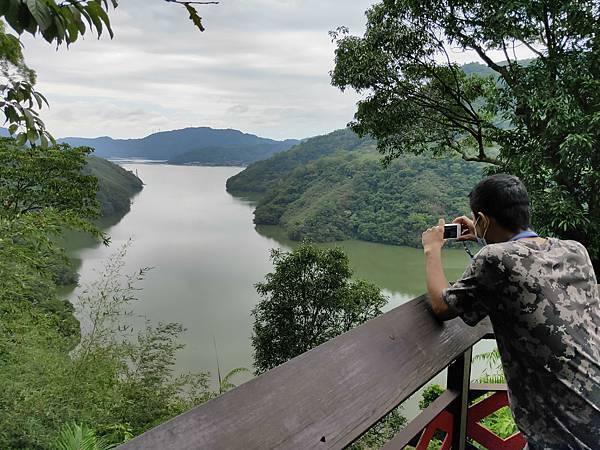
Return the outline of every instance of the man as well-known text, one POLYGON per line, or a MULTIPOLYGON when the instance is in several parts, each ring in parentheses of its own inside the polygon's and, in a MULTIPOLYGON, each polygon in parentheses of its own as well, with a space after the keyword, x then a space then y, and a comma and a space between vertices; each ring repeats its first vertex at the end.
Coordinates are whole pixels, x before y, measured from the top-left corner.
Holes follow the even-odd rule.
POLYGON ((489 314, 493 326, 509 390, 510 403, 516 422, 532 449, 600 449, 600 305, 595 274, 586 249, 578 242, 540 237, 530 229, 530 210, 528 194, 519 178, 508 175, 495 175, 482 180, 469 195, 473 220, 463 216, 454 220, 466 230, 460 240, 478 240, 485 245, 475 256, 460 280, 450 286, 443 272, 441 250, 443 245, 444 221, 423 233, 422 240, 426 257, 427 285, 433 311, 440 320, 449 320, 457 316, 472 327, 489 314))

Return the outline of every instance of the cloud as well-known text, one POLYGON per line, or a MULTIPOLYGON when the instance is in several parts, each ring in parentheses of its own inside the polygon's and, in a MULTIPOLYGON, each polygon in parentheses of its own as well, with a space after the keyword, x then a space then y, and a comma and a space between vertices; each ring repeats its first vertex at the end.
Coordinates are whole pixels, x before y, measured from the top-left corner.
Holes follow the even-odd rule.
POLYGON ((328 72, 332 69, 334 47, 328 35, 329 30, 343 24, 360 33, 364 28, 364 12, 374 1, 368 0, 224 0, 218 5, 201 7, 200 12, 208 30, 204 33, 198 32, 189 21, 185 9, 159 0, 124 0, 111 16, 116 38, 103 37, 99 40, 90 35, 70 47, 55 50, 40 38, 23 37, 28 64, 38 71, 38 89, 48 97, 52 108, 43 112, 43 117, 54 135, 137 137, 162 129, 196 126, 230 127, 273 138, 302 137, 325 133, 344 126, 354 115, 356 96, 351 93, 342 93, 330 85, 328 72))
MULTIPOLYGON (((193 27, 184 8, 158 0, 123 0, 111 16, 115 33, 113 41, 104 36, 99 40, 90 35, 68 48, 54 49, 40 38, 23 37, 28 64, 38 71, 38 89, 48 97, 52 108, 43 112, 43 118, 54 135, 140 137, 156 131, 191 126, 229 127, 272 138, 299 138, 325 133, 345 126, 353 117, 357 95, 350 91, 343 93, 330 85, 329 72, 333 68, 334 47, 327 32, 345 24, 354 34, 362 34, 366 20, 363 14, 375 0, 222 0, 219 5, 199 7, 207 32, 201 33, 193 27)), ((453 52, 455 59, 463 62, 475 60, 477 55, 453 52)))

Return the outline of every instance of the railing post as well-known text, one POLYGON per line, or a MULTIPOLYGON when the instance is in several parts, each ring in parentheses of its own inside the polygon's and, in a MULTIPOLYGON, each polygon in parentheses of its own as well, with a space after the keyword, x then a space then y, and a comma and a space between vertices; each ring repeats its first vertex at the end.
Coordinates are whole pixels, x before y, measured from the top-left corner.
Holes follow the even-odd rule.
POLYGON ((470 380, 472 348, 470 348, 458 358, 449 366, 447 374, 447 389, 457 392, 459 395, 449 410, 453 415, 454 419, 453 424, 453 429, 452 450, 465 450, 466 446, 467 424, 468 403, 470 380))

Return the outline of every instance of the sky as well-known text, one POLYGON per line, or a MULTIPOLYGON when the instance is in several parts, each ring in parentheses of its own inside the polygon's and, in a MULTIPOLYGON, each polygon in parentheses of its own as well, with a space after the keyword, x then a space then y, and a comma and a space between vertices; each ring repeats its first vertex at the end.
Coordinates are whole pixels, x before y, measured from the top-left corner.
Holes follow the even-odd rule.
MULTIPOLYGON (((51 108, 42 110, 42 117, 54 137, 76 136, 85 137, 110 136, 116 138, 137 138, 159 131, 200 126, 231 128, 274 139, 303 138, 327 133, 346 126, 353 116, 358 95, 350 90, 343 93, 330 85, 329 73, 333 66, 335 47, 327 33, 341 25, 349 27, 351 34, 362 35, 365 27, 365 12, 376 0, 223 0, 217 5, 198 6, 207 29, 203 34, 193 26, 184 7, 161 0, 120 0, 118 8, 110 13, 115 39, 103 36, 99 39, 90 34, 70 46, 57 49, 39 37, 22 36, 27 64, 38 72, 38 90, 48 98, 51 108)), ((454 53, 453 58, 459 62, 477 61, 476 55, 454 53)))
POLYGON ((115 39, 104 36, 99 40, 89 33, 84 40, 58 50, 41 39, 26 35, 22 37, 27 64, 38 72, 37 89, 48 98, 51 107, 42 111, 42 118, 55 137, 74 136, 93 137, 106 135, 117 138, 141 137, 157 131, 197 126, 232 128, 270 138, 302 138, 326 133, 344 127, 353 117, 357 95, 352 92, 343 93, 330 85, 329 71, 333 68, 334 47, 327 32, 343 24, 358 34, 364 31, 365 11, 374 2, 369 0, 222 0, 220 4, 198 7, 207 29, 203 34, 191 24, 184 7, 159 0, 122 0, 111 16, 115 39))

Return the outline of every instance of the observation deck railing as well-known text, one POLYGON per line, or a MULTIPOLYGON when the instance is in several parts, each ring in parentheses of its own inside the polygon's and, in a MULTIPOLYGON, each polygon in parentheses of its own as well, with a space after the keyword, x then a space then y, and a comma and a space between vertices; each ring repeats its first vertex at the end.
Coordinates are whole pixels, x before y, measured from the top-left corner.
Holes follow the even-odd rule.
POLYGON ((353 443, 385 416, 447 367, 447 389, 382 448, 387 450, 404 448, 410 444, 420 450, 425 449, 437 429, 444 433, 442 450, 474 448, 466 437, 489 449, 523 449, 525 442, 520 432, 503 440, 479 423, 482 418, 507 405, 506 385, 470 384, 472 346, 482 339, 493 337, 488 318, 475 327, 466 326, 459 318, 441 324, 430 312, 426 296, 421 296, 311 350, 264 374, 139 436, 120 447, 124 450, 207 449, 242 450, 265 449, 341 449, 353 443), (473 403, 484 395, 483 400, 473 403))

